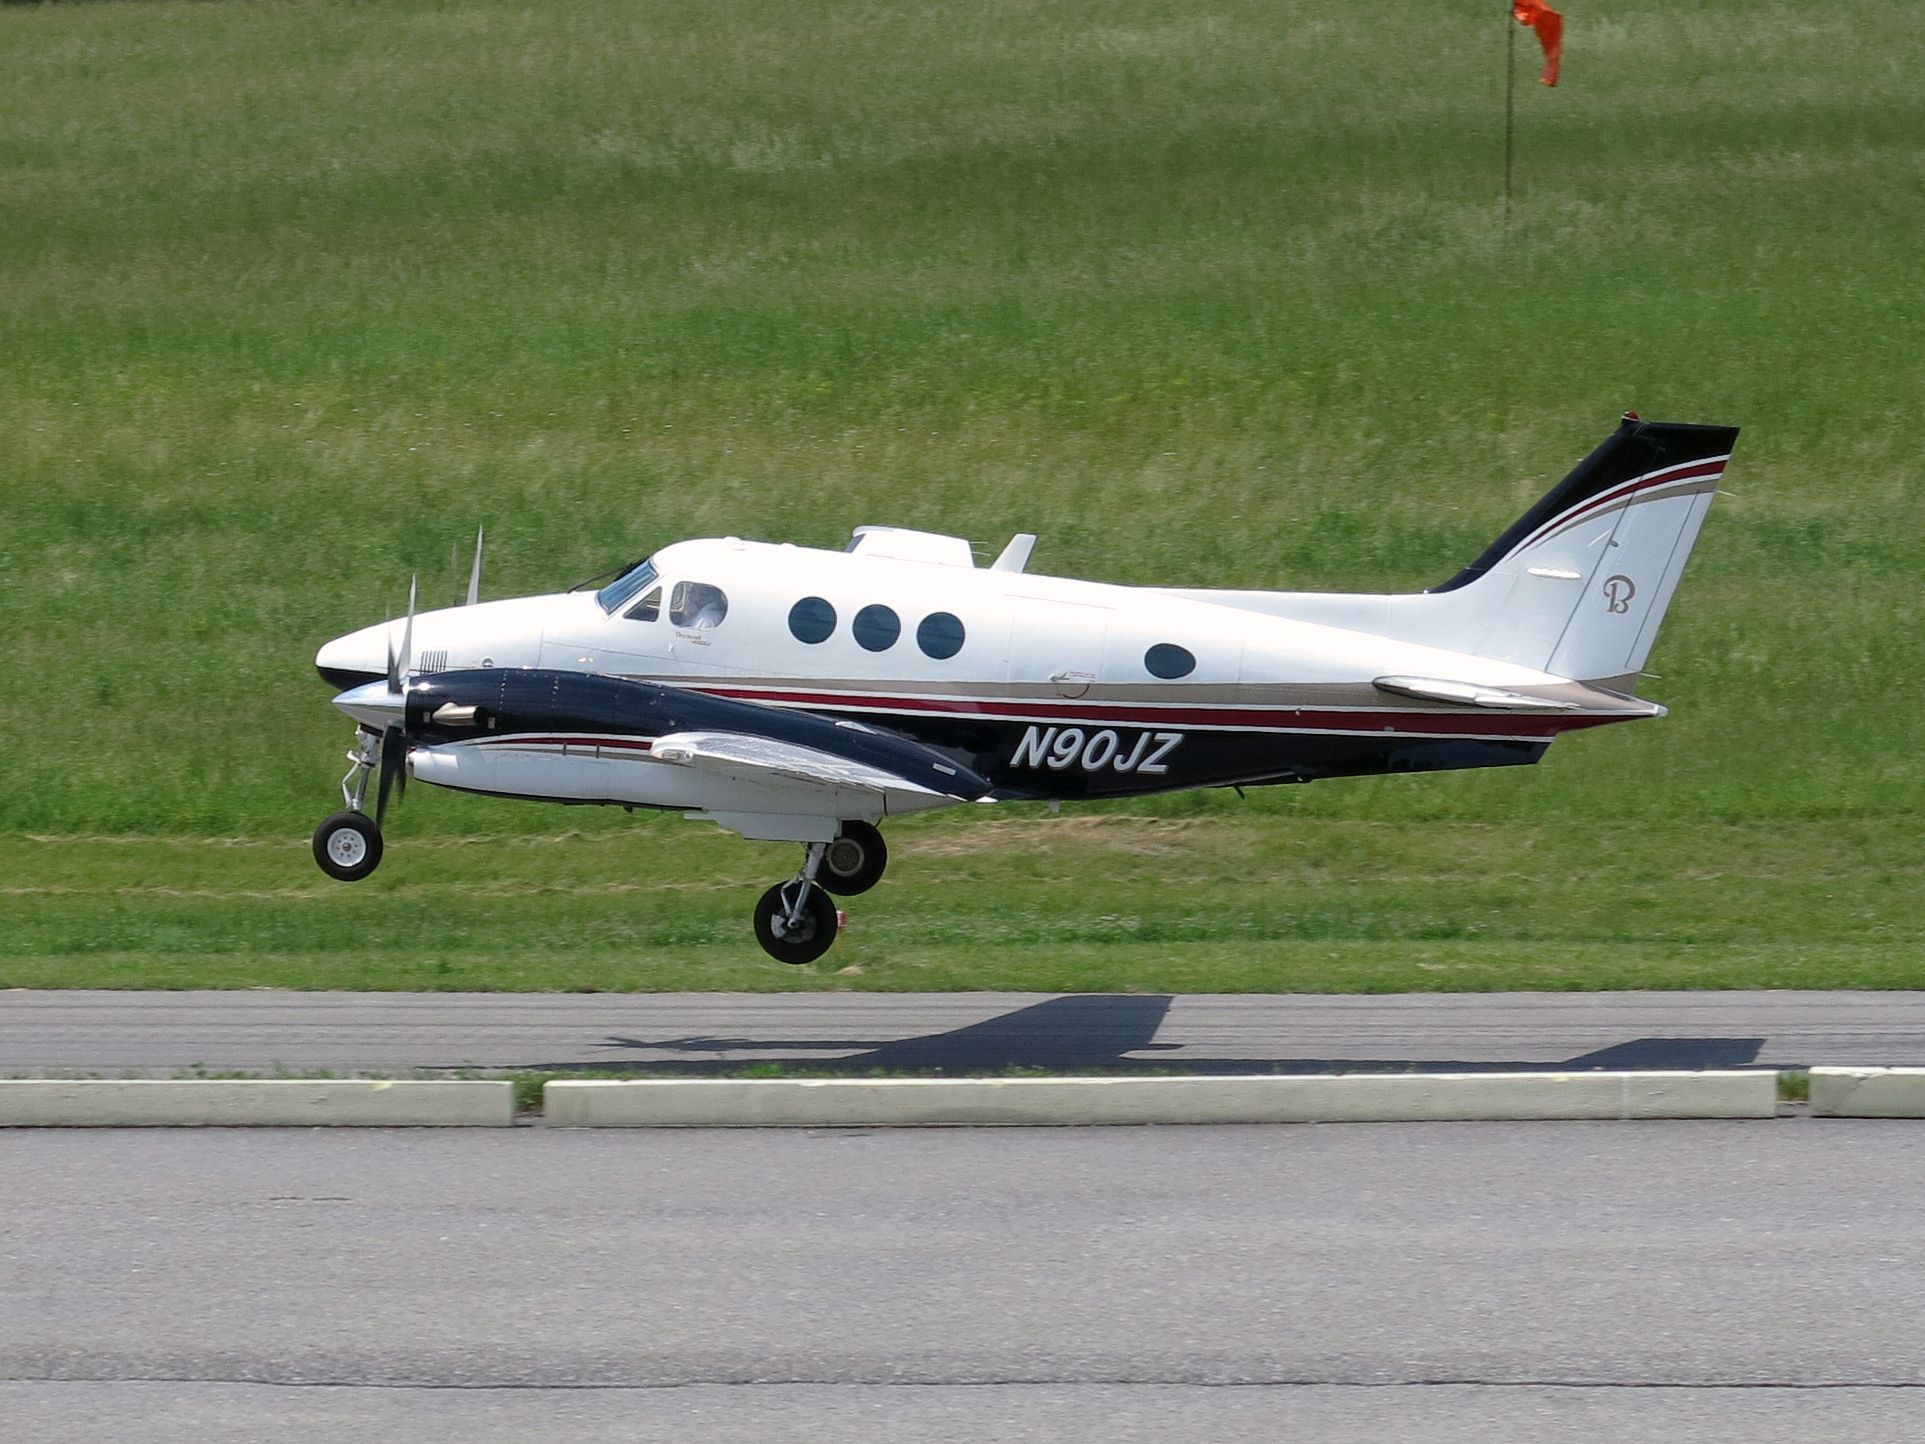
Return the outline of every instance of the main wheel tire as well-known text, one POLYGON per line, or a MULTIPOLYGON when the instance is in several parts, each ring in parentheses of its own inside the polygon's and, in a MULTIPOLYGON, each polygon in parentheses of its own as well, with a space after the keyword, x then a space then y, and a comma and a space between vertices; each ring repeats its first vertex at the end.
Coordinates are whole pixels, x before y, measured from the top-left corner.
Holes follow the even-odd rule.
POLYGON ((381 861, 383 850, 382 835, 373 821, 364 814, 356 811, 342 811, 328 816, 315 830, 312 843, 314 857, 321 870, 339 881, 357 881, 371 874, 381 861))
POLYGON ((879 830, 866 822, 850 821, 842 824, 837 838, 828 844, 817 877, 818 884, 832 892, 844 896, 858 895, 872 888, 882 877, 887 865, 887 847, 879 830))
POLYGON ((828 894, 820 887, 792 881, 772 886, 759 900, 754 911, 754 928, 757 941, 770 956, 781 962, 796 965, 808 964, 821 957, 835 941, 839 926, 837 910, 828 894), (800 919, 792 930, 788 925, 789 901, 796 887, 808 887, 800 919))

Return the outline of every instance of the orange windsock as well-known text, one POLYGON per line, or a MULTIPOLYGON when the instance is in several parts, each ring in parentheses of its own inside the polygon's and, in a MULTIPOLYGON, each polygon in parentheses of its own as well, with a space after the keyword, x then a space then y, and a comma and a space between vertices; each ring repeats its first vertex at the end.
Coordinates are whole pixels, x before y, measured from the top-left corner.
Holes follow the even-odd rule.
POLYGON ((1545 57, 1545 67, 1540 77, 1541 83, 1547 86, 1556 86, 1559 74, 1563 20, 1562 15, 1541 0, 1512 0, 1512 14, 1516 22, 1534 30, 1541 44, 1545 57))

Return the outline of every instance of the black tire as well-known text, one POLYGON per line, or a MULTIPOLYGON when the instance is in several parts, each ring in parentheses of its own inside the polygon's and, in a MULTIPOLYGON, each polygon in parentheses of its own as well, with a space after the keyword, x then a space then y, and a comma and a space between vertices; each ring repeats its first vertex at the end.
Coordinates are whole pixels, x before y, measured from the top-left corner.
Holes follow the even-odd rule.
POLYGON ((754 929, 757 940, 765 952, 780 962, 795 965, 811 963, 822 956, 835 942, 839 926, 837 910, 831 898, 822 888, 792 881, 771 887, 757 903, 754 914, 754 929), (778 936, 777 929, 782 926, 788 912, 792 888, 808 886, 801 919, 795 931, 778 936))
POLYGON ((356 811, 342 811, 329 816, 316 828, 312 842, 313 855, 321 870, 339 881, 357 881, 370 875, 380 863, 383 852, 382 835, 373 821, 364 814, 356 811))
POLYGON ((842 822, 838 837, 829 844, 817 876, 818 883, 832 893, 844 896, 853 896, 866 892, 880 881, 886 868, 888 857, 886 845, 878 829, 864 821, 842 822))

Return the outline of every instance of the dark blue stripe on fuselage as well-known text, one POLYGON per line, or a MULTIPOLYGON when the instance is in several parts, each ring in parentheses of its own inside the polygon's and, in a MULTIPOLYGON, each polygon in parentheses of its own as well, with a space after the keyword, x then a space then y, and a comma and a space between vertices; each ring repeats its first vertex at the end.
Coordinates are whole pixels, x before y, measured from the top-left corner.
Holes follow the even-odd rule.
POLYGON ((792 743, 886 769, 912 782, 964 800, 990 794, 1006 798, 1069 799, 1131 796, 1206 786, 1263 785, 1348 776, 1530 764, 1541 758, 1547 741, 1361 733, 1189 730, 1182 727, 1070 725, 952 713, 887 716, 824 709, 815 711, 714 697, 693 690, 592 674, 536 669, 476 669, 420 677, 409 686, 409 733, 425 742, 524 732, 611 734, 653 738, 680 731, 726 731, 792 743), (432 714, 447 702, 481 709, 475 726, 438 727, 432 714))

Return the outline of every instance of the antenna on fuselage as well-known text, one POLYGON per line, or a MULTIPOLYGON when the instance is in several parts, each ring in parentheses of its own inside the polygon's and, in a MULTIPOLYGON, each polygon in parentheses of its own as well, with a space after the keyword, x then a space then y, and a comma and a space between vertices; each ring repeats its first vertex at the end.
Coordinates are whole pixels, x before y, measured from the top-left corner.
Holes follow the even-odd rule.
POLYGON ((1019 573, 1024 572, 1037 538, 1034 534, 1018 533, 1010 541, 992 564, 990 570, 1019 573))

